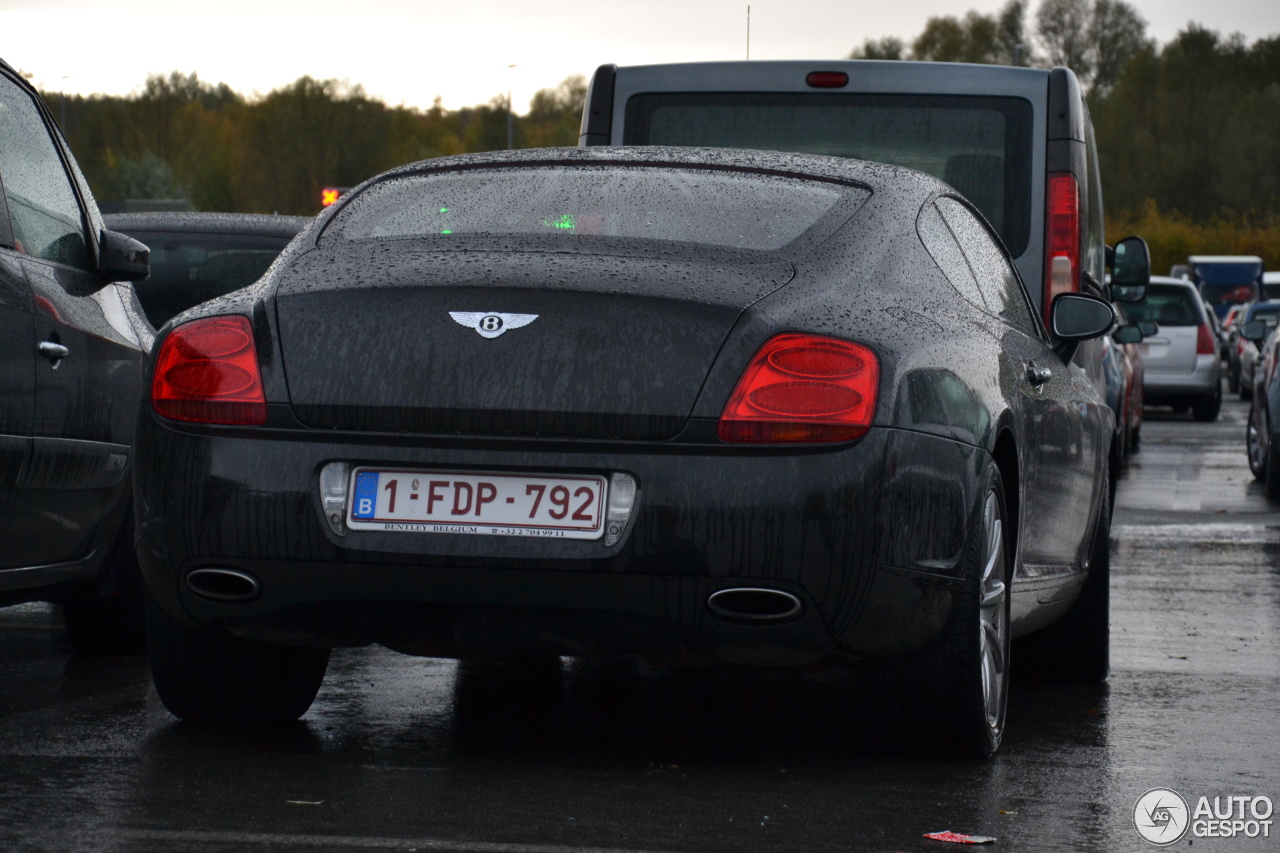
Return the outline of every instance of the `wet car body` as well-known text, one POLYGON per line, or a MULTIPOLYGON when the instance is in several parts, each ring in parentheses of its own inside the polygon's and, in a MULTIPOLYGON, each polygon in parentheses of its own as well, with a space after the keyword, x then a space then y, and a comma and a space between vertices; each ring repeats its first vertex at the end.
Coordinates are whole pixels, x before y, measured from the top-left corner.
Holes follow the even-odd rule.
MULTIPOLYGON (((912 654, 940 635, 964 586, 965 556, 993 481, 1002 485, 1010 510, 1007 538, 1011 597, 1007 626, 1014 636, 1045 626, 1068 610, 1085 581, 1106 492, 1106 456, 1113 415, 1082 373, 1055 351, 998 241, 983 231, 1019 301, 993 314, 974 285, 963 297, 920 239, 917 219, 938 234, 937 204, 982 230, 981 220, 940 181, 904 169, 833 158, 754 152, 647 148, 559 150, 451 158, 405 167, 358 189, 298 237, 263 282, 174 318, 160 340, 201 319, 236 315, 250 324, 266 404, 263 423, 243 427, 187 423, 160 416, 149 402, 139 412, 140 550, 149 585, 169 620, 210 625, 261 643, 326 647, 378 643, 412 654, 454 656, 642 654, 675 663, 803 664, 829 658, 867 660, 912 654), (339 240, 344 208, 380 181, 526 167, 693 170, 712 175, 799 176, 837 188, 840 198, 804 232, 776 250, 728 248, 670 239, 558 244, 541 235, 473 238, 430 234, 386 244, 339 240), (332 463, 422 474, 423 487, 454 472, 630 477, 637 486, 633 508, 600 540, 488 535, 471 524, 351 529, 351 506, 328 516, 320 490, 322 471, 332 463), (721 413, 754 356, 779 334, 811 334, 857 343, 879 359, 874 412, 865 432, 848 440, 810 443, 726 442, 721 413), (449 312, 508 312, 537 318, 490 339, 449 312), (748 604, 716 606, 716 593, 744 590, 748 604)), ((968 269, 958 247, 946 263, 968 269)))
POLYGON ((1280 436, 1280 375, 1276 368, 1280 363, 1280 336, 1275 327, 1263 322, 1256 322, 1252 331, 1257 333, 1250 343, 1259 349, 1259 362, 1252 378, 1252 399, 1246 432, 1246 448, 1252 473, 1263 485, 1268 498, 1280 501, 1280 456, 1276 451, 1280 436))
MULTIPOLYGON (((1237 336, 1238 386, 1240 400, 1250 399, 1255 385, 1255 373, 1260 361, 1260 348, 1256 343, 1242 336, 1237 336)), ((1240 324, 1255 320, 1261 320, 1273 326, 1280 317, 1280 300, 1269 300, 1254 303, 1248 307, 1241 319, 1240 324)))
POLYGON ((0 59, 0 606, 36 600, 62 602, 71 642, 84 653, 138 648, 142 638, 142 581, 133 558, 130 489, 135 411, 142 389, 152 335, 129 282, 147 276, 145 247, 104 227, 98 208, 69 149, 35 89, 0 59))
POLYGON ((260 277, 288 243, 311 220, 306 217, 260 214, 193 212, 141 212, 108 214, 104 218, 107 227, 138 240, 151 248, 149 279, 133 286, 151 325, 157 329, 181 311, 248 285, 260 277))

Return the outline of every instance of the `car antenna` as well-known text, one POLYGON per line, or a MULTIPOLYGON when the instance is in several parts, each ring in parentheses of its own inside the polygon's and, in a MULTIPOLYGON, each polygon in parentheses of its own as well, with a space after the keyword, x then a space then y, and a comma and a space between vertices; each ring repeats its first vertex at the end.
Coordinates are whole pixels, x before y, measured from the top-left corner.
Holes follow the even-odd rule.
POLYGON ((746 60, 750 60, 750 13, 751 9, 750 5, 747 5, 746 28, 746 60))

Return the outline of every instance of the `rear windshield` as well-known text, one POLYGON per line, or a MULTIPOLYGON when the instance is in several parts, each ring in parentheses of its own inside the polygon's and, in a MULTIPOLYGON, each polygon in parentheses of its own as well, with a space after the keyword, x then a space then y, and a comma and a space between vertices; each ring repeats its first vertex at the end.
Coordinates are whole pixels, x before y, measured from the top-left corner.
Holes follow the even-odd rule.
POLYGON ((288 237, 180 232, 129 231, 129 235, 146 244, 150 250, 150 277, 133 285, 149 321, 157 328, 181 311, 246 286, 259 279, 288 243, 288 237))
POLYGON ((1252 307, 1249 311, 1246 320, 1265 319, 1274 320, 1280 313, 1280 303, 1274 304, 1260 304, 1252 307))
POLYGON ((391 179, 373 185, 350 200, 325 231, 348 241, 431 239, 438 248, 472 238, 539 237, 572 251, 575 245, 608 238, 702 244, 733 249, 776 250, 794 242, 842 200, 854 194, 865 200, 867 190, 842 184, 741 171, 610 164, 606 166, 553 166, 484 168, 429 173, 391 179))
POLYGON ((1026 250, 1030 227, 1030 164, 1032 108, 1024 99, 1001 97, 935 96, 785 93, 664 93, 637 95, 628 100, 624 143, 633 145, 704 146, 789 151, 847 157, 895 164, 924 172, 948 182, 974 203, 998 232, 1015 258, 1026 250))
POLYGON ((1187 286, 1154 284, 1150 284, 1144 301, 1131 304, 1125 306, 1125 313, 1131 322, 1153 321, 1160 325, 1175 326, 1197 326, 1203 321, 1196 303, 1196 296, 1187 286))
POLYGON ((1202 284, 1200 290, 1204 301, 1211 305, 1229 305, 1242 304, 1254 300, 1257 296, 1255 285, 1251 284, 1202 284))
POLYGON ((1245 303, 1258 298, 1257 283, 1262 273, 1262 266, 1260 262, 1243 261, 1213 261, 1193 264, 1194 279, 1200 286, 1200 292, 1206 303, 1214 306, 1245 303))

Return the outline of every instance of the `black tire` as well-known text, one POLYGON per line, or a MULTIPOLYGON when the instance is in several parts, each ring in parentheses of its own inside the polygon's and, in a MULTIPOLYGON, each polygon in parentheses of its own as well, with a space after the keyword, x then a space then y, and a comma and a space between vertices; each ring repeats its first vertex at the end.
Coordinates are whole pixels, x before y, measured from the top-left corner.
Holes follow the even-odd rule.
POLYGON ((149 594, 146 603, 146 630, 153 682, 163 703, 175 716, 188 721, 215 725, 250 726, 282 723, 296 720, 310 707, 322 683, 330 653, 330 649, 300 648, 255 642, 229 634, 219 623, 190 626, 171 617, 149 594))
POLYGON ((911 716, 923 713, 924 730, 936 739, 936 751, 963 757, 989 757, 999 748, 1005 727, 1010 676, 1010 585, 1013 547, 1004 521, 1007 516, 1003 486, 998 470, 991 469, 983 501, 971 525, 963 558, 963 578, 943 630, 919 655, 895 665, 896 681, 893 688, 915 709, 899 704, 911 716))
POLYGON ((1233 366, 1228 370, 1227 381, 1228 390, 1234 393, 1240 391, 1241 386, 1240 375, 1236 368, 1233 366))
POLYGON ((1138 426, 1133 428, 1130 434, 1130 452, 1131 454, 1140 452, 1141 446, 1141 422, 1138 426))
POLYGON ((1268 428, 1257 400, 1251 405, 1246 428, 1246 450, 1250 469, 1256 480, 1265 481, 1269 453, 1262 448, 1261 439, 1262 431, 1268 428))
POLYGON ((93 655, 124 654, 142 654, 147 650, 144 626, 144 584, 136 555, 133 513, 130 509, 123 522, 96 580, 70 588, 62 599, 64 623, 71 643, 78 653, 93 655))
POLYGON ((1273 433, 1271 437, 1272 443, 1266 456, 1265 466, 1264 489, 1268 499, 1280 501, 1280 453, 1277 453, 1275 443, 1277 436, 1273 433))
POLYGON ((1109 674, 1109 618, 1111 491, 1109 487, 1104 489, 1092 543, 1088 576, 1076 600, 1069 611, 1057 622, 1018 641, 1018 676, 1040 681, 1082 684, 1096 684, 1105 681, 1109 674))
POLYGON ((1222 391, 1220 385, 1213 397, 1197 400, 1192 404, 1192 411, 1195 421, 1208 422, 1216 421, 1219 416, 1222 400, 1222 391))
POLYGON ((1123 436, 1113 437, 1108 457, 1108 480, 1111 502, 1114 503, 1115 492, 1122 467, 1124 463, 1124 456, 1122 450, 1123 436))
POLYGON ((1246 384, 1242 376, 1240 383, 1239 382, 1238 395, 1240 400, 1245 401, 1251 400, 1253 396, 1251 382, 1246 384))

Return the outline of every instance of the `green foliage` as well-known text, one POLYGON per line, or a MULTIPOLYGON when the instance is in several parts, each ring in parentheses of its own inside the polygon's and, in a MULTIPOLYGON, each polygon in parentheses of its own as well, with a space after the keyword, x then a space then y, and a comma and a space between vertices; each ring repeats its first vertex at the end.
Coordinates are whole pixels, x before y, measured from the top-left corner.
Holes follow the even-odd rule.
POLYGON ((1137 214, 1124 212, 1107 220, 1107 242, 1112 245, 1118 239, 1134 234, 1142 235, 1150 246, 1153 273, 1166 275, 1174 264, 1184 263, 1189 254, 1258 255, 1272 268, 1280 262, 1280 215, 1249 217, 1237 214, 1214 215, 1199 223, 1182 214, 1162 212, 1154 201, 1148 200, 1137 214))
POLYGON ((908 59, 907 50, 904 40, 891 36, 880 39, 867 38, 861 48, 855 48, 849 55, 848 59, 897 60, 908 59))
POLYGON ((860 48, 856 48, 849 54, 849 59, 868 59, 961 62, 987 64, 1028 64, 1030 45, 1025 35, 1026 3, 1022 0, 1009 0, 996 15, 985 15, 972 10, 962 17, 938 16, 929 18, 922 33, 912 41, 910 51, 903 40, 892 36, 879 39, 866 39, 860 48))
POLYGON ((1096 0, 1091 4, 1086 0, 1043 0, 1036 15, 1038 36, 1045 46, 1050 64, 1072 68, 1084 88, 1096 94, 1108 91, 1116 82, 1129 59, 1149 44, 1145 31, 1146 23, 1132 6, 1120 0, 1096 0))
POLYGON ((1255 221, 1280 216, 1280 184, 1275 165, 1280 159, 1280 38, 1262 39, 1248 47, 1240 36, 1225 38, 1192 24, 1160 51, 1147 47, 1135 55, 1109 93, 1090 99, 1098 137, 1108 212, 1136 216, 1151 199, 1162 209, 1205 223, 1216 216, 1231 222, 1245 216, 1255 221))
POLYGON ((1003 57, 999 37, 999 23, 994 16, 983 15, 975 11, 969 11, 963 19, 954 17, 933 17, 928 20, 924 30, 912 44, 912 54, 915 59, 922 60, 990 64, 1002 63, 1003 57))
MULTIPOLYGON (((317 211, 323 186, 351 186, 395 166, 439 156, 507 148, 506 96, 497 96, 487 105, 447 112, 438 99, 430 110, 391 107, 347 82, 304 77, 263 97, 247 100, 227 87, 177 72, 148 78, 140 93, 130 97, 42 95, 60 122, 97 199, 108 201, 126 198, 185 198, 198 210, 311 214, 317 211)), ((586 82, 576 75, 535 95, 528 116, 512 116, 515 147, 575 145, 586 82)))

